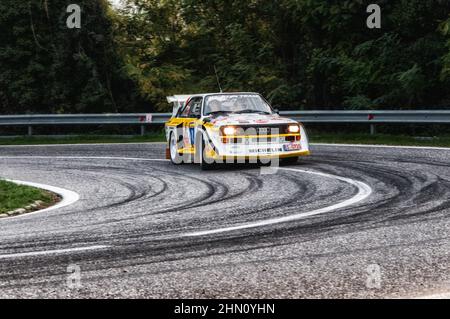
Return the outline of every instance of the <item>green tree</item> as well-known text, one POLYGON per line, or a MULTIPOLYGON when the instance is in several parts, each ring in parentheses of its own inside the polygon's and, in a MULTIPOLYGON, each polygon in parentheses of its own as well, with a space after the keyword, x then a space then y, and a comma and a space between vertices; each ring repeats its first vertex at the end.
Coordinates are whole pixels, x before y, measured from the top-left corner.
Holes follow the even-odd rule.
POLYGON ((82 29, 69 29, 66 24, 67 17, 66 8, 72 1, 65 0, 51 1, 32 0, 24 1, 2 0, 0 4, 0 83, 0 113, 68 113, 115 112, 133 109, 139 101, 134 82, 130 79, 125 71, 124 65, 116 52, 109 4, 104 0, 93 1, 85 0, 77 1, 82 10, 82 29))
POLYGON ((79 30, 69 30, 65 25, 67 0, 39 0, 21 1, 3 0, 0 4, 0 27, 6 31, 0 34, 0 113, 52 112, 108 112, 169 110, 165 97, 172 94, 218 91, 214 68, 216 66, 223 88, 227 91, 259 91, 276 106, 283 109, 326 109, 341 108, 360 109, 450 107, 450 49, 449 23, 450 0, 425 1, 415 0, 377 1, 382 9, 382 29, 369 30, 366 26, 368 0, 133 0, 126 0, 128 5, 121 11, 112 11, 105 0, 78 0, 83 9, 83 27, 79 30))
POLYGON ((123 14, 123 23, 128 27, 121 46, 127 57, 128 66, 141 84, 141 90, 160 110, 167 107, 163 97, 168 94, 186 92, 217 91, 214 70, 216 64, 224 88, 229 91, 240 90, 261 92, 274 104, 282 108, 340 108, 344 107, 361 109, 382 108, 416 108, 433 106, 448 107, 446 102, 449 97, 448 82, 449 65, 447 21, 450 10, 450 2, 445 0, 427 1, 416 0, 378 1, 382 8, 382 30, 369 30, 366 26, 366 7, 372 1, 354 0, 283 0, 279 1, 259 0, 246 1, 228 0, 129 0, 129 10, 123 14))

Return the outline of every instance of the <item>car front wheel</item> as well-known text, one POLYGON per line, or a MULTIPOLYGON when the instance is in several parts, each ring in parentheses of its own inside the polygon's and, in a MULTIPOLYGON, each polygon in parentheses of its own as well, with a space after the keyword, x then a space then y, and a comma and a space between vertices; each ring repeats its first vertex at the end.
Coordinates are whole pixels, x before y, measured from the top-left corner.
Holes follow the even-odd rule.
POLYGON ((206 144, 204 138, 202 134, 198 134, 198 136, 196 146, 196 154, 195 156, 196 160, 195 162, 200 164, 201 169, 204 170, 209 170, 214 169, 215 165, 214 161, 212 159, 206 158, 205 153, 205 148, 206 144))
POLYGON ((178 142, 174 133, 171 133, 169 141, 169 145, 170 157, 172 163, 176 165, 179 165, 183 163, 183 159, 178 150, 178 145, 177 147, 178 142))
POLYGON ((280 164, 283 165, 293 165, 297 164, 297 163, 299 159, 299 157, 291 157, 287 158, 284 158, 280 160, 280 164))

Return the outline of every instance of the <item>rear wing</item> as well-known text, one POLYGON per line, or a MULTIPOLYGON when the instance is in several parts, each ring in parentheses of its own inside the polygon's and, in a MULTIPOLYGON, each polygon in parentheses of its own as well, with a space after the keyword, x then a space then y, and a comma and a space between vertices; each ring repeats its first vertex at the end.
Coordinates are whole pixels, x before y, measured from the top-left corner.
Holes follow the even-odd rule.
POLYGON ((190 99, 191 95, 175 95, 173 96, 168 96, 167 99, 168 103, 173 104, 172 117, 175 117, 178 112, 181 108, 185 106, 186 102, 190 99))

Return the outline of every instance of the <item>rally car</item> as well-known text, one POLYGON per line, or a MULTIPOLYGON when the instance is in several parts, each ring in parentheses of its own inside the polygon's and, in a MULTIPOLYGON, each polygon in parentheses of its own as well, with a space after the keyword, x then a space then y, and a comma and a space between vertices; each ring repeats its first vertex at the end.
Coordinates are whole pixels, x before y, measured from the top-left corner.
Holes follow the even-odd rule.
POLYGON ((259 93, 210 93, 208 94, 178 95, 167 98, 168 102, 173 104, 173 112, 172 117, 165 125, 168 145, 165 156, 175 164, 190 163, 199 163, 203 169, 209 169, 218 163, 280 160, 282 162, 296 162, 300 156, 305 156, 310 154, 308 139, 304 126, 296 121, 281 117, 259 93))

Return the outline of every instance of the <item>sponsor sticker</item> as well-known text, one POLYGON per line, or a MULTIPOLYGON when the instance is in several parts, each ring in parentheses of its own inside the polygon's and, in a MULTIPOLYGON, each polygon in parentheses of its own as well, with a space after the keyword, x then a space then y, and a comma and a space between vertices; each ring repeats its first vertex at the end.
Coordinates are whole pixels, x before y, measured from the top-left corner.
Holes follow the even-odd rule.
POLYGON ((253 154, 268 153, 275 153, 284 151, 281 149, 283 148, 273 147, 263 147, 259 148, 249 149, 249 153, 253 154))
POLYGON ((284 147, 283 145, 284 151, 296 151, 301 150, 301 145, 296 143, 292 143, 293 144, 284 145, 284 147))

